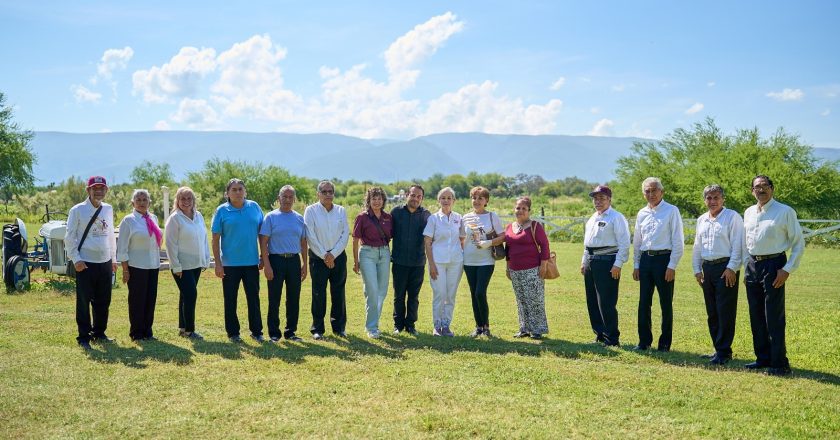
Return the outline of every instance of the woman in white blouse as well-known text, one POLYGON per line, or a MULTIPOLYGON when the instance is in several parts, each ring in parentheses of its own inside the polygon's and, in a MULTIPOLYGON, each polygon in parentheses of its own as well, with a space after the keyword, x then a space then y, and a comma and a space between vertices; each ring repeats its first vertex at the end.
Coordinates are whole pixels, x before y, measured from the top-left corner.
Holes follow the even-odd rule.
POLYGON ((441 209, 429 217, 423 233, 426 254, 429 265, 430 282, 433 292, 433 315, 434 327, 433 336, 455 336, 450 328, 454 310, 456 291, 462 275, 464 238, 465 233, 462 227, 461 215, 451 210, 455 200, 455 194, 453 189, 448 186, 439 191, 437 199, 441 209))
POLYGON ((202 270, 209 268, 210 254, 205 223, 201 214, 196 208, 196 199, 192 189, 186 186, 178 189, 175 195, 175 206, 167 221, 165 229, 166 245, 166 250, 174 280, 179 288, 179 332, 181 336, 199 340, 204 338, 195 329, 195 311, 197 299, 197 286, 202 270))
POLYGON ((122 281, 128 285, 128 298, 130 329, 130 336, 133 341, 154 340, 152 329, 157 292, 160 261, 160 247, 162 236, 155 214, 149 212, 150 202, 149 192, 144 189, 136 189, 132 195, 133 211, 123 218, 119 226, 119 236, 117 244, 117 260, 122 264, 122 281))

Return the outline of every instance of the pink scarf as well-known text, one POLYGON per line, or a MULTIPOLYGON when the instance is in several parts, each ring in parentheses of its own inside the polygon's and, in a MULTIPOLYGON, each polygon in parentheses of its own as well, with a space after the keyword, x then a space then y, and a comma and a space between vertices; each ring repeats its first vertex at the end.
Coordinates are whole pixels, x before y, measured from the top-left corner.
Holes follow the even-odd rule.
POLYGON ((160 229, 157 224, 153 221, 148 213, 142 216, 145 220, 149 234, 150 236, 154 235, 157 243, 158 247, 160 247, 162 239, 162 233, 160 229))

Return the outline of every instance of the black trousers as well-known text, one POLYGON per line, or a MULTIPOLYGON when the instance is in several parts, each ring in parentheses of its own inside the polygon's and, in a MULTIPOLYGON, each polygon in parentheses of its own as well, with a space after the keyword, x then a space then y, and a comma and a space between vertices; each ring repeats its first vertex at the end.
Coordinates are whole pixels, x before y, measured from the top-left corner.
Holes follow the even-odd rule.
POLYGON ((674 281, 665 282, 665 274, 670 258, 670 253, 661 255, 651 256, 644 253, 641 257, 639 270, 640 284, 640 293, 638 313, 638 323, 639 345, 644 346, 650 346, 653 340, 651 322, 651 313, 652 301, 655 288, 659 295, 659 301, 662 315, 661 332, 657 349, 670 349, 672 341, 673 317, 673 307, 674 281))
POLYGON ((331 303, 330 312, 330 323, 333 333, 339 333, 345 331, 346 321, 345 289, 347 273, 346 262, 347 258, 346 252, 342 252, 335 260, 335 264, 332 269, 328 268, 323 260, 310 251, 309 256, 310 273, 312 278, 312 303, 311 308, 313 323, 310 329, 311 333, 323 334, 325 330, 325 325, 327 285, 329 282, 331 303))
POLYGON ((237 313, 238 288, 241 281, 244 288, 247 303, 249 328, 252 335, 261 337, 263 328, 261 318, 259 292, 260 288, 259 279, 259 270, 257 265, 251 266, 224 266, 225 277, 222 279, 223 285, 225 326, 228 337, 240 336, 240 325, 237 313))
POLYGON ((735 332, 738 292, 738 281, 741 273, 737 271, 735 285, 731 287, 726 286, 725 280, 722 276, 729 262, 729 260, 715 264, 703 263, 702 267, 703 273, 703 291, 708 320, 708 326, 711 338, 717 354, 726 357, 732 357, 732 344, 735 332))
POLYGON ((295 336, 299 315, 299 303, 301 287, 301 260, 298 254, 288 258, 277 254, 270 254, 269 259, 274 278, 267 283, 268 289, 268 303, 267 324, 269 336, 273 338, 284 336, 288 338, 295 336), (280 328, 279 311, 284 282, 287 290, 285 305, 286 326, 282 334, 280 328))
POLYGON ((481 328, 489 326, 489 307, 487 297, 487 289, 496 265, 470 266, 465 265, 464 269, 471 293, 472 307, 476 326, 481 328))
POLYGON ((112 261, 102 263, 95 263, 85 262, 87 269, 76 273, 76 321, 78 329, 77 342, 87 342, 93 337, 103 337, 107 328, 112 291, 112 276, 113 272, 112 261))
POLYGON ((598 340, 610 345, 619 344, 620 332, 618 326, 618 318, 617 307, 619 284, 619 279, 613 279, 610 272, 615 262, 615 255, 609 256, 599 256, 590 260, 584 274, 585 291, 588 313, 592 329, 598 340))
POLYGON ((423 282, 425 270, 425 266, 406 266, 394 263, 392 265, 392 281, 394 293, 394 311, 393 316, 395 329, 403 330, 406 329, 414 329, 418 317, 419 295, 423 282))
POLYGON ((779 257, 758 261, 751 257, 747 259, 745 278, 754 348, 755 354, 758 362, 775 368, 789 367, 789 362, 786 355, 785 332, 785 285, 775 289, 772 284, 776 277, 778 270, 783 268, 787 261, 786 255, 782 253, 779 257))
POLYGON ((128 266, 129 276, 129 280, 127 284, 128 290, 128 307, 130 327, 130 331, 129 336, 134 340, 152 337, 153 335, 152 328, 157 295, 158 285, 159 269, 142 269, 128 266))
POLYGON ((173 277, 179 290, 179 328, 187 332, 191 332, 195 331, 195 311, 197 300, 197 287, 202 270, 201 268, 183 270, 181 278, 173 273, 173 277))

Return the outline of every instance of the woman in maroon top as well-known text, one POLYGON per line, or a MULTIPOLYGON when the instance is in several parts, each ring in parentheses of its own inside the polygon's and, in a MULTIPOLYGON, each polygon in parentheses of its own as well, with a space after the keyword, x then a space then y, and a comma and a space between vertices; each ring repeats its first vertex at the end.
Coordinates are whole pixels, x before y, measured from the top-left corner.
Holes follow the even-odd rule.
POLYGON ((549 258, 549 243, 544 229, 540 223, 530 220, 531 201, 529 197, 521 197, 516 200, 515 209, 516 221, 507 226, 504 236, 480 242, 481 247, 506 243, 507 253, 507 271, 512 283, 517 303, 520 330, 513 337, 529 337, 540 340, 544 334, 549 333, 545 309, 544 295, 546 262, 549 258))
POLYGON ((354 273, 362 275, 364 292, 366 299, 366 329, 369 337, 376 338, 380 337, 379 321, 388 286, 390 255, 389 242, 392 236, 393 225, 391 215, 383 211, 386 195, 380 187, 371 187, 366 194, 364 210, 356 217, 353 232, 353 239, 354 273))

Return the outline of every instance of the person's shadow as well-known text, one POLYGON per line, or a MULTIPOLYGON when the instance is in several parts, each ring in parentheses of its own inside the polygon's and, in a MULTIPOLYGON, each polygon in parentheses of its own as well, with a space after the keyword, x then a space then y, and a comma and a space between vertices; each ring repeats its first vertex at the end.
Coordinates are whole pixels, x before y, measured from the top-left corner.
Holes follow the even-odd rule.
POLYGON ((152 360, 180 365, 187 365, 192 361, 193 351, 159 340, 143 341, 136 345, 124 346, 117 343, 92 343, 93 349, 86 352, 88 357, 94 361, 106 363, 120 363, 133 368, 147 368, 146 361, 152 360))

